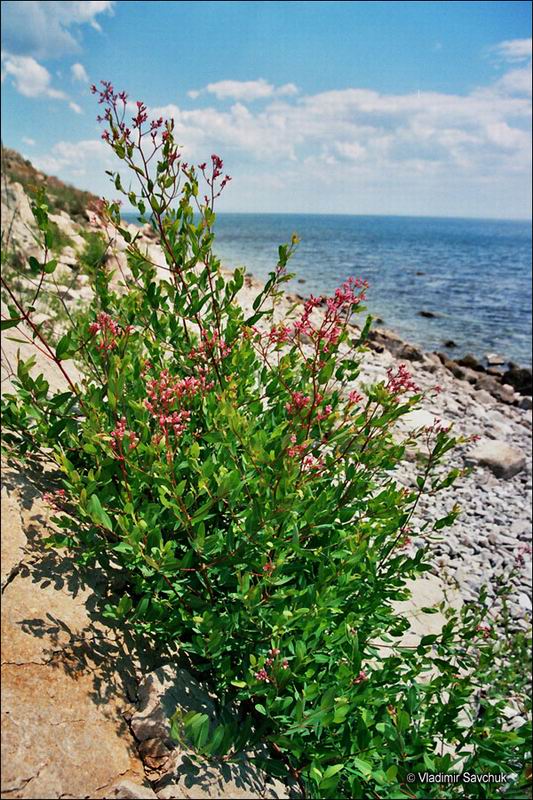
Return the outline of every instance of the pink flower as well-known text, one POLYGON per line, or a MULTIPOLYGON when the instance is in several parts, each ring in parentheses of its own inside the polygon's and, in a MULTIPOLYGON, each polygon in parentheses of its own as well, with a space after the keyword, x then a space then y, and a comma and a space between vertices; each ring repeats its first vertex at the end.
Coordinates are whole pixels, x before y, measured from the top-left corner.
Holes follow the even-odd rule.
POLYGON ((368 677, 364 670, 361 670, 358 675, 353 681, 354 684, 359 684, 368 680, 368 677))
POLYGON ((353 390, 349 393, 348 398, 349 404, 357 405, 361 403, 364 399, 362 395, 358 392, 355 390, 353 390))
POLYGON ((404 364, 400 364, 396 372, 391 368, 387 370, 388 381, 386 387, 391 394, 397 396, 410 391, 419 393, 420 389, 414 382, 411 375, 404 364))
POLYGON ((285 406, 286 409, 289 414, 294 414, 304 409, 308 406, 311 401, 310 397, 298 391, 292 393, 291 397, 291 401, 286 403, 285 406))

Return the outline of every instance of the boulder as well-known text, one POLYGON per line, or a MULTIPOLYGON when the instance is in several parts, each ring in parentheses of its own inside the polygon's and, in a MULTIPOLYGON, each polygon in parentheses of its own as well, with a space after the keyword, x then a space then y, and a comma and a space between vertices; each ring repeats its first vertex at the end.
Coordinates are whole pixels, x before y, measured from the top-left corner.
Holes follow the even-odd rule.
POLYGON ((162 800, 187 799, 201 800, 211 798, 222 800, 243 800, 287 798, 294 796, 283 783, 274 778, 269 778, 254 766, 244 754, 230 763, 215 764, 211 762, 194 760, 186 753, 181 752, 176 755, 173 770, 156 786, 158 798, 162 800))
POLYGON ((204 688, 185 670, 168 665, 160 668, 148 674, 139 689, 139 709, 132 717, 130 721, 131 728, 137 740, 142 741, 155 738, 166 739, 170 734, 170 724, 169 719, 179 707, 187 712, 192 710, 207 714, 212 720, 214 716, 214 705, 213 700, 204 688))
POLYGON ((467 354, 461 358, 456 361, 460 366, 468 368, 478 372, 483 372, 486 370, 476 357, 471 354, 467 354))
POLYGON ((418 315, 425 318, 434 318, 438 316, 439 315, 434 312, 426 310, 422 310, 418 312, 418 315))
POLYGON ((526 462, 526 458, 522 451, 508 445, 501 440, 484 438, 478 442, 476 446, 469 452, 465 458, 465 462, 469 465, 478 465, 486 467, 498 478, 509 479, 524 469, 526 462))
MULTIPOLYGON (((289 798, 290 790, 280 781, 270 778, 255 766, 244 753, 238 754, 233 763, 214 763, 194 757, 193 753, 184 748, 175 746, 170 740, 170 718, 178 708, 184 712, 195 711, 207 714, 212 723, 216 723, 214 697, 187 670, 171 665, 167 665, 148 674, 139 688, 139 710, 131 716, 130 726, 139 744, 138 749, 148 774, 154 786, 158 798, 213 798, 230 799, 247 798, 251 800, 265 798, 289 798)), ((149 795, 118 795, 125 797, 144 797, 149 795)))
POLYGON ((3 467, 2 474, 9 495, 3 505, 2 539, 14 538, 13 546, 7 542, 11 578, 6 581, 2 597, 2 756, 1 787, 2 797, 39 798, 77 797, 104 798, 115 781, 131 779, 137 783, 144 781, 143 765, 134 749, 134 741, 124 722, 123 714, 130 704, 123 691, 130 674, 124 668, 124 656, 115 632, 93 616, 94 589, 89 589, 90 577, 81 579, 72 561, 43 550, 41 539, 49 534, 49 509, 39 498, 35 487, 24 475, 3 467), (22 533, 26 542, 22 553, 22 533))
POLYGON ((515 400, 515 394, 513 389, 508 385, 502 384, 494 377, 490 375, 483 375, 476 380, 475 387, 478 390, 484 390, 490 393, 494 397, 502 402, 509 404, 513 404, 515 400))
POLYGON ((512 367, 503 374, 502 379, 503 384, 511 385, 516 391, 523 395, 532 396, 532 370, 528 368, 512 367))
POLYGON ((436 422, 445 427, 448 427, 450 423, 442 420, 436 415, 423 409, 416 409, 402 416, 398 422, 398 427, 403 431, 412 432, 421 428, 431 427, 436 422))
POLYGON ((495 366, 500 365, 505 363, 505 358, 499 354, 493 353, 487 353, 485 356, 488 366, 495 366))
POLYGON ((403 346, 398 349, 396 353, 397 357, 403 360, 416 361, 424 361, 424 355, 422 351, 418 348, 405 342, 403 346))

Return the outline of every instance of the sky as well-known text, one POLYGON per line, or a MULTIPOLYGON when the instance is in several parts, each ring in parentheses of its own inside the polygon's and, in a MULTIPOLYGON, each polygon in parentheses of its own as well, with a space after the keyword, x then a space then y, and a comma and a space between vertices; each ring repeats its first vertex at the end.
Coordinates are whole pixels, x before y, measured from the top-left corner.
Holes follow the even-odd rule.
POLYGON ((531 7, 530 1, 450 2, 319 2, 240 0, 236 2, 70 1, 6 0, 2 4, 2 144, 17 149, 41 170, 109 199, 117 195, 104 171, 118 166, 95 118, 100 109, 88 85, 107 79, 134 100, 143 99, 152 117, 173 117, 186 160, 199 163, 218 153, 232 179, 220 202, 220 211, 417 215, 527 219, 531 217, 531 7))

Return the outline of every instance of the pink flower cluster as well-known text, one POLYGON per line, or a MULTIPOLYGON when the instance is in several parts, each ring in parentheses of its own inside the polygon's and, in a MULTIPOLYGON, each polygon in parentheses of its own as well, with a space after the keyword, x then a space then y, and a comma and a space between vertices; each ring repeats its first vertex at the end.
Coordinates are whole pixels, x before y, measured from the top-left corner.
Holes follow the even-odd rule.
POLYGON ((410 391, 417 393, 421 390, 413 380, 411 375, 404 364, 400 364, 396 372, 391 368, 387 370, 388 381, 386 385, 387 390, 395 397, 410 391))
POLYGON ((267 334, 269 343, 276 344, 283 344, 289 341, 291 332, 291 328, 285 325, 281 324, 280 325, 274 326, 271 329, 267 334))
MULTIPOLYGON (((217 154, 211 154, 211 174, 207 174, 207 162, 198 165, 206 181, 212 192, 212 199, 217 198, 230 180, 231 182, 231 177, 226 174, 223 178, 218 188, 218 193, 215 194, 215 183, 223 173, 223 161, 217 154)), ((205 200, 208 205, 209 199, 206 195, 205 200)))
POLYGON ((55 510, 61 510, 61 504, 66 501, 66 493, 64 489, 58 489, 51 493, 44 493, 42 497, 43 501, 49 505, 49 507, 55 510))
MULTIPOLYGON (((254 675, 257 680, 268 683, 271 681, 271 676, 268 671, 268 668, 272 667, 280 653, 279 648, 271 648, 269 651, 269 656, 265 662, 265 666, 257 671, 254 675)), ((284 670, 288 669, 289 665, 287 659, 283 659, 280 666, 284 670)))
POLYGON ((287 450, 289 457, 297 457, 301 455, 306 449, 306 444, 299 444, 301 445, 296 444, 297 438, 295 434, 291 434, 290 439, 291 445, 287 450))
POLYGON ((437 435, 442 433, 446 434, 450 432, 452 428, 451 424, 447 426, 443 425, 441 420, 436 418, 433 424, 425 427, 426 433, 433 434, 437 434, 437 435))
POLYGON ((205 371, 201 370, 198 377, 189 376, 185 378, 178 378, 171 376, 168 370, 164 369, 160 372, 159 377, 148 381, 147 386, 147 398, 144 405, 157 422, 165 438, 171 429, 177 437, 181 436, 186 428, 191 416, 191 411, 182 407, 183 402, 201 394, 205 394, 214 384, 207 381, 205 371))
POLYGON ((331 414, 333 409, 331 405, 332 404, 327 404, 323 409, 319 409, 317 413, 317 418, 320 422, 321 421, 325 419, 331 414))
POLYGON ((130 451, 138 445, 139 439, 133 431, 127 431, 126 427, 127 423, 126 419, 123 415, 117 422, 115 428, 111 433, 112 443, 112 448, 118 460, 124 461, 124 455, 123 451, 124 439, 126 438, 128 442, 128 451, 130 451))
POLYGON ((132 333, 133 326, 128 326, 124 329, 121 329, 117 322, 113 320, 111 316, 105 312, 99 312, 97 320, 90 324, 88 329, 91 336, 95 336, 101 333, 101 338, 97 346, 100 351, 108 352, 116 348, 118 343, 116 338, 120 335, 132 333))
POLYGON ((218 361, 229 355, 231 351, 231 347, 221 338, 216 330, 210 336, 204 328, 200 328, 200 332, 201 340, 198 346, 190 351, 189 356, 194 359, 201 358, 208 356, 214 357, 218 361))
POLYGON ((291 397, 291 401, 288 401, 285 405, 287 412, 292 415, 296 414, 304 409, 308 406, 311 401, 310 397, 298 391, 292 393, 291 397))
POLYGON ((363 395, 358 392, 359 391, 353 390, 348 394, 348 398, 349 404, 353 405, 357 405, 361 403, 364 399, 363 395))
POLYGON ((368 283, 361 279, 350 278, 335 290, 333 297, 327 298, 317 298, 312 296, 305 302, 303 312, 299 320, 294 324, 293 331, 296 336, 304 335, 319 343, 322 352, 327 353, 331 347, 336 345, 342 332, 343 328, 355 306, 365 299, 365 292, 368 287, 368 283), (325 303, 326 307, 326 312, 319 328, 315 328, 311 322, 310 317, 313 310, 325 303))
POLYGON ((307 454, 304 458, 302 462, 302 472, 318 471, 324 468, 324 464, 323 460, 311 454, 307 454))
POLYGON ((361 670, 358 675, 353 681, 353 684, 357 685, 358 684, 362 683, 368 680, 368 676, 364 670, 361 670))

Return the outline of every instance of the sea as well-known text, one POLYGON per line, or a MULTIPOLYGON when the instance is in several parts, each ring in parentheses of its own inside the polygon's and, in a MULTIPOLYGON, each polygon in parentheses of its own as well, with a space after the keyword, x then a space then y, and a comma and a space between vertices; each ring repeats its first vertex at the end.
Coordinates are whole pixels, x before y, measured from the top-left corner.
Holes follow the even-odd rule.
POLYGON ((454 359, 469 353, 481 360, 489 353, 497 353, 522 366, 531 366, 532 300, 531 269, 532 229, 528 221, 394 216, 365 216, 238 213, 219 213, 216 220, 214 249, 225 267, 245 266, 256 278, 265 279, 277 263, 279 244, 288 243, 295 232, 301 241, 288 267, 295 276, 286 287, 289 292, 303 296, 328 294, 350 276, 366 278, 369 284, 366 307, 381 325, 396 332, 403 338, 429 351, 442 351, 454 359))

